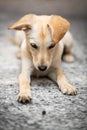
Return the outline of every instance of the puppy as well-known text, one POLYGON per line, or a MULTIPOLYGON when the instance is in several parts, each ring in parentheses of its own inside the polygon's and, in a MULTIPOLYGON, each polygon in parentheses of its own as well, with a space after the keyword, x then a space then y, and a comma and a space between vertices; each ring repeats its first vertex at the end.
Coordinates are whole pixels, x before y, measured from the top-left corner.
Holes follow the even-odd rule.
POLYGON ((11 26, 10 25, 9 29, 13 29, 18 30, 16 42, 21 46, 21 54, 22 64, 22 68, 21 72, 19 76, 19 81, 20 91, 18 97, 18 101, 21 103, 26 103, 30 102, 31 96, 30 86, 31 78, 32 75, 39 77, 40 76, 47 76, 51 79, 57 83, 59 88, 63 94, 74 95, 77 93, 76 89, 71 85, 69 84, 64 75, 61 66, 61 59, 63 56, 63 60, 67 61, 68 62, 73 62, 74 60, 74 58, 71 53, 72 43, 72 37, 69 31, 70 23, 65 19, 60 16, 54 15, 47 16, 45 15, 38 16, 33 14, 28 14, 23 17, 18 21, 11 26))

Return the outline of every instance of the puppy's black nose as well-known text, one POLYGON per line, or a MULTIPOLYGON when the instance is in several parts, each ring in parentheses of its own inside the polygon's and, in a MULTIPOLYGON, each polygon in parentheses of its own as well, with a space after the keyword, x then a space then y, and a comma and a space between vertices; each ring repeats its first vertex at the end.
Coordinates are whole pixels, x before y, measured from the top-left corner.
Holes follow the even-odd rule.
POLYGON ((38 66, 38 69, 41 71, 45 71, 47 68, 47 66, 38 66))

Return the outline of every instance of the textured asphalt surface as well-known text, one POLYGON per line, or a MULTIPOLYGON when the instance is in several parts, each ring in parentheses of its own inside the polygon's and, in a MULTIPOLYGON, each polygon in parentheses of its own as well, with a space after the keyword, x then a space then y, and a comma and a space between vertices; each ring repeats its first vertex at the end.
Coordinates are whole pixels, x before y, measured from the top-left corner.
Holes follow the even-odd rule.
MULTIPOLYGON (((15 31, 8 31, 7 28, 14 20, 12 20, 12 17, 17 20, 18 15, 12 16, 14 15, 6 15, 6 12, 4 14, 3 3, 1 8, 0 9, 1 10, 3 15, 0 15, 0 130, 87 130, 87 19, 79 19, 81 18, 76 19, 76 17, 70 18, 68 19, 71 23, 71 31, 73 35, 74 41, 74 47, 72 51, 74 56, 76 57, 76 61, 75 62, 70 64, 68 63, 62 62, 62 64, 63 70, 69 82, 77 88, 77 90, 78 94, 75 96, 71 96, 63 95, 58 89, 57 85, 50 80, 44 77, 45 78, 36 79, 32 79, 31 86, 32 97, 32 101, 31 104, 23 105, 17 102, 17 95, 19 91, 18 82, 18 76, 20 72, 21 68, 21 60, 16 59, 15 53, 19 50, 16 46, 12 45, 8 39, 13 33, 15 31)), ((11 14, 12 6, 6 6, 9 10, 8 14, 11 14)), ((17 0, 16 0, 15 5, 17 4, 17 0)), ((15 11, 17 11, 15 7, 14 5, 15 11)), ((77 7, 79 8, 81 5, 77 7)), ((6 7, 5 10, 6 11, 6 7)))

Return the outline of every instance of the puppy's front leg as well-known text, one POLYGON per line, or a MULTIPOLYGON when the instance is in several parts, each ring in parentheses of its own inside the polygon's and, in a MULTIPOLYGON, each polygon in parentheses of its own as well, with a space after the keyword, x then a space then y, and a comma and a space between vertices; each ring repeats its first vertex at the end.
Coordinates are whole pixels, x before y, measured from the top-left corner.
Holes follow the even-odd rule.
POLYGON ((64 94, 75 95, 77 92, 75 88, 70 84, 69 84, 64 75, 61 69, 58 69, 57 72, 57 82, 59 86, 59 88, 64 94))
POLYGON ((23 57, 22 60, 22 70, 20 75, 19 76, 19 83, 20 91, 18 97, 18 102, 22 103, 26 103, 30 102, 31 98, 30 84, 30 77, 32 69, 32 67, 31 63, 29 59, 25 57, 23 57))
POLYGON ((49 74, 49 77, 58 84, 59 88, 63 94, 74 95, 77 93, 76 89, 70 84, 69 84, 64 75, 61 69, 59 68, 58 67, 57 73, 53 73, 49 74))

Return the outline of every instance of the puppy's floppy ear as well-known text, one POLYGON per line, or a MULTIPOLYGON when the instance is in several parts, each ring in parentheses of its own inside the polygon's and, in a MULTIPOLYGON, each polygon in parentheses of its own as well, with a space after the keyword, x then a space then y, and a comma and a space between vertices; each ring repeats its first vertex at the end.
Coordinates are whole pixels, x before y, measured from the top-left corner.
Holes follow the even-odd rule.
POLYGON ((52 40, 56 43, 60 41, 68 30, 70 25, 70 23, 65 19, 60 16, 52 15, 50 19, 48 24, 50 28, 52 36, 52 40))
POLYGON ((31 29, 32 28, 31 24, 33 16, 32 14, 27 14, 29 15, 26 15, 19 20, 9 27, 8 28, 8 29, 12 29, 26 31, 24 30, 31 29))

